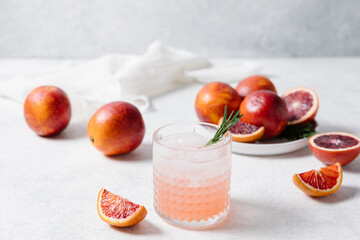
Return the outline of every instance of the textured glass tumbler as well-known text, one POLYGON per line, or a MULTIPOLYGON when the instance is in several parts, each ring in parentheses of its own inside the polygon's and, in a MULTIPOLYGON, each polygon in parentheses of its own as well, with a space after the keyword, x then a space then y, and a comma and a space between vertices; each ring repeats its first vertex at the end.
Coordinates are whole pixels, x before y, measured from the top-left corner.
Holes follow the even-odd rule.
POLYGON ((228 214, 230 203, 231 159, 231 134, 226 133, 221 141, 212 145, 206 146, 206 144, 214 135, 217 130, 217 126, 213 124, 194 122, 192 123, 180 123, 167 125, 157 130, 153 136, 153 176, 154 198, 154 206, 157 213, 166 221, 170 223, 181 227, 192 228, 208 226, 213 224, 228 214))

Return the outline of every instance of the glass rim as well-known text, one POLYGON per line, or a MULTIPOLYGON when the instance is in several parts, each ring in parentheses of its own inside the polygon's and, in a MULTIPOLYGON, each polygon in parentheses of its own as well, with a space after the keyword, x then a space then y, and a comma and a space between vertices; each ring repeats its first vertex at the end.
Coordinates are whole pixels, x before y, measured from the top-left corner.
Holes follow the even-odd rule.
POLYGON ((185 151, 189 152, 198 151, 215 150, 223 147, 231 143, 232 139, 232 135, 231 135, 228 130, 224 135, 226 137, 219 141, 220 142, 224 143, 220 145, 215 144, 208 146, 210 147, 199 149, 180 149, 172 147, 169 146, 160 142, 156 137, 160 131, 164 129, 165 128, 176 125, 182 125, 191 124, 204 125, 212 127, 217 129, 220 126, 210 123, 203 122, 197 121, 190 121, 188 122, 175 122, 167 124, 159 128, 153 133, 152 137, 153 143, 157 142, 156 143, 162 146, 175 151, 185 151))

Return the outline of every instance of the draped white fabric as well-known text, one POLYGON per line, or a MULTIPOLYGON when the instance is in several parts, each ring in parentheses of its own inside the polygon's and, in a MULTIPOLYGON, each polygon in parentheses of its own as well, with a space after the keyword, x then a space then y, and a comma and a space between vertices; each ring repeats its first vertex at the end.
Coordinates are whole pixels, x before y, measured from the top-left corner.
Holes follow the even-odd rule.
POLYGON ((53 85, 62 88, 70 97, 74 111, 75 117, 95 109, 108 102, 122 100, 132 102, 142 111, 146 111, 150 105, 150 98, 174 89, 180 86, 196 81, 205 83, 216 81, 230 82, 239 81, 247 76, 259 73, 262 65, 251 62, 241 61, 233 61, 229 64, 213 65, 209 59, 187 51, 167 47, 159 42, 155 42, 148 47, 144 55, 111 54, 74 66, 69 65, 51 72, 39 72, 19 75, 8 79, 1 75, 0 88, 0 97, 7 98, 22 103, 29 92, 34 88, 41 85, 53 85))

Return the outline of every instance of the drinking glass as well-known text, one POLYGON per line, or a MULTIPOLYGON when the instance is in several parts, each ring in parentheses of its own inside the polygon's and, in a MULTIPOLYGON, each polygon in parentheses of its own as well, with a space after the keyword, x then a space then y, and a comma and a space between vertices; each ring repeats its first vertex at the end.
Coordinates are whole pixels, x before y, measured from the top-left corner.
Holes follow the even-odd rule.
POLYGON ((226 133, 220 141, 214 144, 206 146, 206 144, 214 135, 217 130, 218 126, 213 124, 198 122, 190 123, 177 123, 164 126, 158 129, 153 135, 153 177, 154 199, 154 207, 159 216, 169 223, 183 227, 190 228, 202 227, 212 225, 228 214, 230 203, 231 159, 231 134, 226 133))

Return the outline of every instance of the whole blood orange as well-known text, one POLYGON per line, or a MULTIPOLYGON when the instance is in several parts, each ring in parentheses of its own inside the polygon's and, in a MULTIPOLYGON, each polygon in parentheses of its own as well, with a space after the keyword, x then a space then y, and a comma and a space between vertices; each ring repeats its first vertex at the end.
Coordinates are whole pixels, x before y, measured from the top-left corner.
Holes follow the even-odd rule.
MULTIPOLYGON (((240 119, 239 121, 237 121, 235 125, 230 128, 229 130, 232 135, 232 140, 238 142, 244 142, 248 143, 255 142, 261 139, 265 131, 265 128, 261 126, 262 127, 257 127, 257 126, 242 122, 240 119)), ((218 125, 220 126, 222 122, 223 118, 221 118, 218 125)))
POLYGON ((234 114, 238 109, 241 102, 241 98, 235 90, 229 85, 225 83, 219 82, 214 82, 207 84, 202 88, 201 88, 196 97, 195 103, 195 107, 196 113, 200 121, 216 124, 218 124, 219 120, 224 114, 224 110, 226 105, 229 114, 234 111, 234 114))
POLYGON ((319 170, 310 170, 310 171, 298 174, 294 174, 293 179, 294 184, 301 190, 307 194, 311 196, 317 197, 321 197, 329 195, 335 192, 340 188, 342 181, 343 176, 342 172, 342 168, 340 163, 336 163, 336 164, 323 168, 319 170))
POLYGON ((109 103, 101 107, 91 118, 88 123, 88 128, 87 130, 88 136, 92 144, 100 151, 106 155, 116 155, 130 152, 136 149, 141 143, 145 134, 145 125, 140 111, 132 104, 125 102, 118 101, 109 103))
POLYGON ((260 90, 252 93, 246 97, 243 101, 240 106, 240 112, 245 115, 241 119, 242 122, 248 123, 256 126, 265 128, 265 132, 262 138, 264 140, 268 140, 273 138, 277 136, 282 133, 285 129, 287 125, 288 121, 288 113, 285 102, 276 94, 274 92, 267 90, 260 90))
POLYGON ((69 99, 66 93, 61 89, 57 87, 53 86, 41 86, 31 91, 27 97, 24 104, 24 113, 25 119, 29 127, 37 134, 41 136, 48 136, 59 133, 64 130, 67 126, 71 118, 71 107, 69 99))
POLYGON ((145 207, 134 203, 128 200, 110 192, 103 188, 102 188, 98 194, 97 205, 97 210, 100 217, 104 221, 111 225, 119 227, 126 227, 134 225, 142 221, 147 215, 147 211, 145 207))
POLYGON ((343 166, 353 161, 359 155, 360 151, 360 139, 352 134, 341 132, 329 132, 327 133, 322 133, 314 135, 308 139, 310 149, 314 156, 327 165, 331 165, 339 161, 343 166))
POLYGON ((277 93, 276 89, 273 83, 267 78, 263 76, 257 75, 255 76, 251 76, 246 78, 239 82, 235 89, 239 94, 243 99, 251 93, 260 90, 269 90, 275 92, 273 93, 277 93))
POLYGON ((293 125, 312 121, 315 117, 319 107, 319 102, 318 97, 314 90, 304 87, 294 88, 289 90, 283 94, 282 98, 285 102, 289 113, 289 120, 288 124, 293 125))

